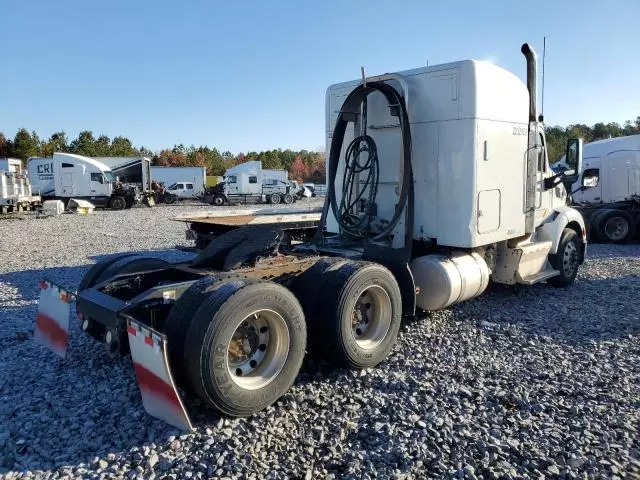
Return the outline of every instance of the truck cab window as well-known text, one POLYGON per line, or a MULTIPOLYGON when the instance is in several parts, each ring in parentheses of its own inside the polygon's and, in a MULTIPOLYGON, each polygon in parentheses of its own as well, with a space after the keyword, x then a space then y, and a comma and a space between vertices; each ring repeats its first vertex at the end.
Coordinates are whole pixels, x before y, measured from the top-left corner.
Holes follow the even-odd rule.
POLYGON ((250 176, 249 179, 249 183, 252 184, 257 184, 257 176, 250 176))
POLYGON ((189 190, 193 190, 193 185, 192 183, 188 183, 186 184, 185 185, 185 189, 189 190))
POLYGON ((229 183, 236 183, 237 181, 237 177, 233 175, 228 177, 227 176, 228 182, 229 183))
POLYGON ((73 168, 74 166, 73 164, 67 163, 62 163, 62 168, 73 168))
POLYGON ((91 181, 97 182, 99 183, 103 183, 103 175, 100 173, 91 173, 91 181))

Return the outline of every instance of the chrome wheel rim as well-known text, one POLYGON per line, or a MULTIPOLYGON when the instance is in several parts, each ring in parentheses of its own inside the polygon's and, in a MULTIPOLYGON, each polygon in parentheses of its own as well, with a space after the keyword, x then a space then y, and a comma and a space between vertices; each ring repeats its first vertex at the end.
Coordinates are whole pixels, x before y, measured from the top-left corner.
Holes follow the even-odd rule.
POLYGON ((253 390, 262 388, 274 380, 283 368, 288 356, 290 340, 288 327, 283 317, 273 310, 263 309, 252 313, 239 322, 228 344, 227 351, 227 367, 230 378, 237 386, 249 390, 253 390))
POLYGON ((563 270, 566 277, 570 277, 574 274, 577 269, 578 265, 578 250, 576 244, 573 242, 568 242, 565 247, 563 255, 563 270))
POLYGON ((627 221, 620 217, 615 216, 608 219, 605 225, 605 232, 608 237, 612 240, 617 241, 624 239, 627 235, 629 231, 629 226, 627 221))
POLYGON ((358 346, 366 350, 374 348, 382 342, 387 335, 391 325, 392 307, 390 298, 386 290, 376 285, 365 288, 360 294, 353 308, 351 321, 352 325, 352 333, 358 346))

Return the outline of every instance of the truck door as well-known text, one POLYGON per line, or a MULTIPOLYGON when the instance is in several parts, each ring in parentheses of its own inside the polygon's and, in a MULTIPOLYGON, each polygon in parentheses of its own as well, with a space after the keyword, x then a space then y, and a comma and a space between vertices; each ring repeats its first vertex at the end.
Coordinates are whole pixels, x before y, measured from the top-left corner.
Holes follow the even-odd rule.
POLYGON ((104 196, 103 188, 104 182, 104 177, 102 173, 98 172, 92 172, 90 175, 90 197, 94 198, 98 196, 104 196))
POLYGON ((239 193, 239 189, 238 178, 236 175, 231 175, 226 178, 227 189, 229 194, 237 194, 239 193))
POLYGON ((183 198, 192 198, 194 195, 194 188, 193 183, 186 183, 184 184, 183 185, 183 198))

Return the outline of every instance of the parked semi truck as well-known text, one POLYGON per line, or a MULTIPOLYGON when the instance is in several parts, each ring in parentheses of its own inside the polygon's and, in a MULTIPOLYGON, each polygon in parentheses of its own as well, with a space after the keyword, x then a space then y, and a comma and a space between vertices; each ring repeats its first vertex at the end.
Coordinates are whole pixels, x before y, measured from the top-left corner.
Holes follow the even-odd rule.
POLYGON ((28 163, 28 173, 33 192, 41 196, 43 201, 50 200, 62 200, 66 206, 71 198, 88 201, 97 207, 106 207, 117 210, 131 207, 137 201, 143 200, 142 193, 134 187, 128 186, 118 182, 111 169, 103 163, 91 158, 68 153, 54 153, 52 157, 38 158, 29 158, 28 163))
MULTIPOLYGON (((640 134, 596 141, 583 145, 583 166, 576 180, 566 186, 571 192, 571 204, 583 214, 591 238, 610 243, 624 243, 636 239, 640 230, 640 134), (582 185, 590 185, 586 190, 582 185)), ((554 170, 560 173, 567 168, 566 156, 554 165, 554 170)))
POLYGON ((572 171, 555 178, 548 164, 543 126, 537 115, 535 52, 526 44, 521 47, 527 63, 527 83, 494 64, 469 60, 422 68, 333 85, 326 91, 326 135, 328 150, 328 191, 319 223, 311 240, 296 246, 280 247, 285 233, 274 224, 245 226, 216 237, 191 261, 176 264, 130 253, 101 260, 86 273, 76 293, 43 281, 36 338, 62 355, 66 352, 70 297, 75 297, 77 316, 82 329, 114 350, 131 353, 146 412, 176 426, 189 429, 191 424, 177 386, 226 415, 245 416, 266 408, 286 392, 297 377, 305 352, 355 370, 374 367, 386 358, 396 341, 402 317, 414 315, 417 310, 438 310, 482 294, 489 282, 530 285, 545 282, 559 288, 573 284, 586 252, 586 230, 581 214, 567 205, 563 181, 581 170, 580 144, 570 143, 572 171))
POLYGON ((223 177, 223 181, 210 190, 207 197, 213 205, 221 206, 227 203, 264 203, 277 204, 281 203, 290 204, 296 200, 297 189, 287 180, 287 174, 285 170, 276 170, 262 169, 262 161, 249 161, 228 169, 223 177))

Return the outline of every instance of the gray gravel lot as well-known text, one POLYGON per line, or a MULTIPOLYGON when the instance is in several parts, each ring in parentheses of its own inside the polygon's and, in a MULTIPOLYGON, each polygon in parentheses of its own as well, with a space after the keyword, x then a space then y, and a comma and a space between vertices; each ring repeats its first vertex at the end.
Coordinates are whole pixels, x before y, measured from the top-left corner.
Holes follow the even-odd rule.
POLYGON ((107 254, 131 250, 144 251, 174 261, 189 255, 169 249, 184 242, 185 225, 167 220, 178 214, 212 209, 185 205, 115 212, 103 211, 87 217, 68 215, 46 219, 0 219, 0 324, 0 474, 4 478, 417 478, 583 478, 640 477, 640 245, 589 245, 588 259, 574 286, 560 291, 546 286, 510 288, 495 285, 480 298, 405 324, 391 356, 375 370, 356 372, 335 369, 307 360, 293 390, 273 406, 249 419, 224 419, 192 400, 187 402, 198 431, 186 435, 144 414, 130 359, 109 355, 104 347, 82 334, 74 321, 68 356, 63 361, 31 340, 38 292, 37 281, 43 276, 74 289, 91 263, 107 254))

